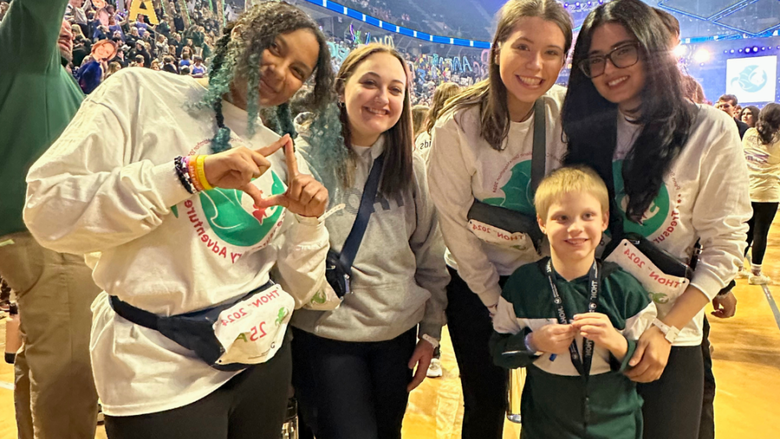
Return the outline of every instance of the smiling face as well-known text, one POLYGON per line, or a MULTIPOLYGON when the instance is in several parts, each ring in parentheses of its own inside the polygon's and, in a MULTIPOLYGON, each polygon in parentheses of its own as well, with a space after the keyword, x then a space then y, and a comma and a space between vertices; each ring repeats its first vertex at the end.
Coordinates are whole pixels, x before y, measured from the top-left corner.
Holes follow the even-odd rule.
MULTIPOLYGON (((287 102, 311 75, 315 69, 319 54, 319 44, 313 32, 307 29, 299 29, 288 33, 278 35, 274 43, 264 50, 259 68, 261 75, 259 85, 259 107, 273 107, 287 102)), ((246 108, 247 83, 245 78, 235 78, 231 86, 231 101, 239 107, 246 108)))
MULTIPOLYGON (((593 84, 602 97, 613 103, 617 104, 620 109, 626 113, 630 113, 640 108, 641 102, 641 93, 645 84, 644 64, 640 50, 637 62, 630 66, 623 68, 616 67, 610 60, 606 61, 603 74, 591 79, 593 84)), ((622 25, 615 23, 605 23, 594 30, 588 54, 590 56, 606 55, 618 47, 629 46, 637 41, 635 37, 626 30, 622 25)), ((616 57, 619 52, 614 52, 612 56, 616 57)))
POLYGON ((542 232, 546 234, 550 243, 552 255, 563 263, 574 266, 585 260, 592 262, 596 248, 600 244, 603 232, 608 228, 608 215, 604 213, 601 204, 597 198, 588 192, 568 192, 561 195, 559 199, 551 204, 545 219, 538 218, 542 232))
POLYGON ((366 57, 355 69, 347 80, 342 98, 345 105, 349 120, 352 145, 371 146, 379 137, 383 133, 391 128, 399 121, 404 105, 407 78, 405 69, 396 57, 388 53, 379 52, 366 57))
POLYGON ((498 62, 501 80, 506 87, 508 92, 507 97, 511 120, 517 120, 526 114, 512 114, 514 108, 524 108, 527 113, 527 107, 550 89, 557 79, 565 59, 565 37, 558 25, 553 22, 537 17, 525 17, 519 19, 513 31, 505 41, 501 43, 498 55, 498 62))

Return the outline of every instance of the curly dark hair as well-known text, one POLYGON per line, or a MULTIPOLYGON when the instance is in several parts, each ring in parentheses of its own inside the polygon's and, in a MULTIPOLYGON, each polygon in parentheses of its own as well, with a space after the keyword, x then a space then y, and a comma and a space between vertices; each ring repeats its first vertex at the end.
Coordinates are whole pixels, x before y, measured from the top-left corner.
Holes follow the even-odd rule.
MULTIPOLYGON (((320 109, 332 100, 334 75, 331 64, 331 58, 326 39, 316 23, 305 12, 285 2, 265 2, 252 7, 224 28, 222 37, 217 41, 209 78, 209 90, 197 107, 212 107, 216 113, 217 133, 212 140, 212 151, 216 153, 229 149, 230 129, 224 125, 224 117, 222 113, 222 97, 230 91, 230 86, 234 78, 241 77, 247 79, 247 96, 248 132, 250 136, 254 133, 255 124, 259 113, 258 102, 259 97, 260 65, 264 51, 273 44, 279 35, 302 29, 308 29, 314 34, 319 46, 318 60, 313 76, 314 86, 309 104, 312 110, 320 109), (232 33, 236 27, 241 28, 240 32, 232 33)), ((279 119, 277 126, 285 131, 292 126, 288 104, 284 103, 276 108, 275 114, 279 119)))

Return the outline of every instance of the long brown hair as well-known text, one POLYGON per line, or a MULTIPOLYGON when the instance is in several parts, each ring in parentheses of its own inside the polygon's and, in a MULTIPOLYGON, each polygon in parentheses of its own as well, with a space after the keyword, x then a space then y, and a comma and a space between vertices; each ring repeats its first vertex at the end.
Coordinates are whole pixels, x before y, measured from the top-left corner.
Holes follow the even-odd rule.
POLYGON ((427 117, 427 123, 425 129, 426 132, 430 134, 439 116, 441 115, 447 101, 457 95, 461 89, 457 84, 450 82, 446 82, 437 87, 434 93, 432 106, 429 110, 427 117))
POLYGON ((564 57, 568 54, 572 41, 572 23, 571 18, 562 5, 553 0, 509 0, 498 13, 497 29, 492 43, 489 60, 489 74, 488 78, 468 88, 442 110, 442 114, 452 110, 457 110, 479 105, 480 109, 481 135, 495 150, 501 151, 509 131, 510 121, 508 106, 508 92, 500 76, 500 69, 496 61, 500 51, 500 47, 512 34, 519 19, 527 17, 538 17, 556 24, 563 33, 565 38, 564 57))
MULTIPOLYGON (((392 127, 382 134, 385 140, 384 161, 380 191, 386 196, 399 195, 411 186, 413 173, 413 137, 411 104, 409 87, 405 87, 403 107, 399 121, 392 127)), ((360 47, 349 54, 344 61, 336 77, 336 91, 340 97, 344 94, 347 83, 362 62, 371 56, 378 53, 384 53, 392 55, 399 61, 406 72, 406 64, 399 52, 388 46, 374 43, 360 47)), ((344 185, 349 188, 354 181, 354 154, 352 150, 350 125, 345 105, 340 105, 340 116, 344 143, 349 153, 350 161, 340 164, 346 168, 344 185)))

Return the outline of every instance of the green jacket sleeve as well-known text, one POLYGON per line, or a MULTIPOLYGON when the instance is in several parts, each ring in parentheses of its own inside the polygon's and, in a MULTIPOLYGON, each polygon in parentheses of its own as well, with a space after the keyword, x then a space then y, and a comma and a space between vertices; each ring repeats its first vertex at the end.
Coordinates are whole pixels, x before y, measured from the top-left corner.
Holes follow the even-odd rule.
POLYGON ((494 331, 489 342, 490 351, 493 358, 494 364, 508 369, 526 367, 530 365, 539 357, 533 353, 528 351, 525 345, 525 337, 533 331, 527 327, 516 334, 504 334, 494 331))
POLYGON ((610 362, 611 370, 621 373, 626 371, 630 369, 629 362, 636 350, 637 344, 636 340, 627 339, 627 351, 622 361, 620 361, 610 353, 610 362))
POLYGON ((68 0, 15 0, 10 3, 9 12, 0 24, 0 57, 4 62, 14 66, 18 69, 33 69, 37 71, 45 71, 45 69, 59 64, 59 52, 57 44, 65 10, 68 4, 68 0))

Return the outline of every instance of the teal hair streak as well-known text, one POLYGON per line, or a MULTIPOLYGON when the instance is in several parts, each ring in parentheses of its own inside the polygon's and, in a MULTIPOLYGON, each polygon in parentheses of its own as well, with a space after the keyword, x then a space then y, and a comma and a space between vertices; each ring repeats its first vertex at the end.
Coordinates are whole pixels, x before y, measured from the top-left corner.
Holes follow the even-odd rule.
POLYGON ((343 135, 343 127, 340 117, 341 111, 336 103, 332 103, 316 114, 307 134, 304 138, 312 147, 312 160, 309 166, 316 169, 321 176, 330 175, 335 176, 339 186, 346 187, 350 179, 348 165, 352 162, 351 151, 346 147, 343 135))

